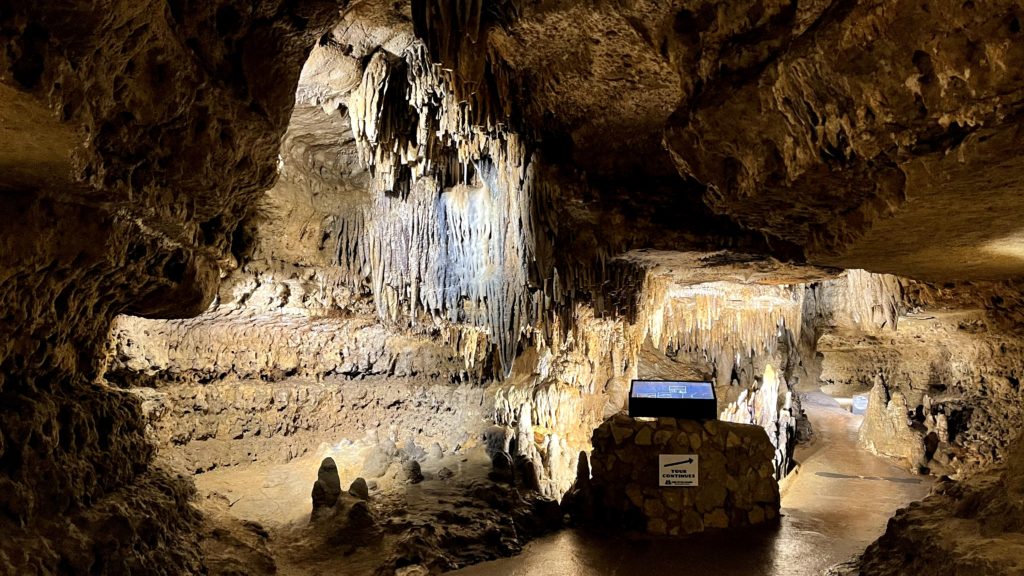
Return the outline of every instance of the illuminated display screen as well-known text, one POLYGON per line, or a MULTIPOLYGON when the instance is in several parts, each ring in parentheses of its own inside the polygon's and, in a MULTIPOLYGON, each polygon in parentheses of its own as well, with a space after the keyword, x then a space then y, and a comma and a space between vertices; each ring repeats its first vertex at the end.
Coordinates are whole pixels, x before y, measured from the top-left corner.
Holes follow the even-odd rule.
POLYGON ((716 400, 713 385, 708 382, 664 381, 654 381, 634 380, 632 385, 631 394, 632 398, 687 400, 716 400))

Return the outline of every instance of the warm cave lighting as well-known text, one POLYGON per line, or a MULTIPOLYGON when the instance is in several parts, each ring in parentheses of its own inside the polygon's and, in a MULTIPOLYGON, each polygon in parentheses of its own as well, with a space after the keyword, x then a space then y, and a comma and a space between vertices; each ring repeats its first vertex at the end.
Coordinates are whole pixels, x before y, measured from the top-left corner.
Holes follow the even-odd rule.
POLYGON ((983 249, 987 252, 994 255, 1011 258, 1024 261, 1024 230, 1013 233, 1005 237, 993 240, 984 245, 983 249))
POLYGON ((1024 314, 1024 193, 1024 11, 1019 0, 733 2, 461 0, 326 1, 0 1, 0 406, 0 575, 578 576, 624 574, 704 576, 1021 576, 1024 572, 1024 314))

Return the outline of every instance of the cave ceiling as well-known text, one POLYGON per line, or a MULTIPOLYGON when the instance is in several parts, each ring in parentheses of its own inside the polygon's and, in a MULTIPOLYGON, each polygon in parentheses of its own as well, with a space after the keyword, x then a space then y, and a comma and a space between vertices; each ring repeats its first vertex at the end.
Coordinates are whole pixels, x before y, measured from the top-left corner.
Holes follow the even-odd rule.
MULTIPOLYGON (((468 82, 488 83, 499 119, 530 138, 553 168, 547 177, 582 184, 560 198, 585 225, 643 230, 641 241, 621 246, 628 249, 737 248, 826 267, 867 269, 930 280, 995 279, 1019 276, 1024 266, 1024 237, 1019 224, 1024 198, 1018 189, 1021 91, 1019 25, 1013 4, 887 2, 855 5, 835 2, 784 3, 596 2, 543 1, 427 5, 364 2, 351 7, 327 43, 316 48, 299 84, 299 106, 321 107, 326 115, 341 106, 360 80, 361 61, 380 48, 399 55, 423 35, 437 60, 468 82)), ((315 121, 291 129, 318 130, 315 121)))
MULTIPOLYGON (((573 226, 588 228, 589 243, 606 243, 611 256, 638 250, 729 250, 811 265, 798 278, 830 276, 835 268, 862 268, 928 280, 1010 278, 1024 271, 1024 200, 1019 181, 1024 49, 1016 5, 1009 2, 692 2, 620 1, 382 2, 367 0, 340 5, 339 23, 316 44, 296 85, 294 109, 281 149, 278 170, 287 180, 332 190, 327 205, 367 202, 367 168, 360 163, 347 108, 370 59, 381 51, 397 59, 423 39, 432 58, 457 78, 456 90, 479 122, 520 134, 546 161, 542 177, 562 183, 557 201, 573 226)), ((194 261, 224 263, 231 244, 224 240, 274 178, 266 167, 291 101, 259 82, 295 82, 242 61, 219 61, 223 49, 240 38, 251 15, 212 10, 182 18, 171 8, 155 28, 138 11, 122 10, 122 22, 82 21, 96 28, 136 30, 113 45, 96 46, 98 35, 83 41, 68 24, 77 11, 31 16, 48 28, 42 40, 12 34, 10 64, 0 79, 0 190, 7 194, 44 188, 137 218, 151 232, 181 245, 194 261), (176 27, 197 27, 205 16, 221 24, 222 39, 168 32, 176 27), (86 71, 117 80, 82 84, 86 71), (60 46, 60 56, 39 50, 31 41, 60 46), (211 184, 236 181, 246 183, 211 193, 211 184), (52 63, 82 59, 81 70, 52 63), (40 88, 55 81, 56 92, 40 88)), ((304 58, 304 52, 288 45, 280 59, 304 58)), ((322 18, 328 2, 312 11, 322 18)), ((252 62, 265 56, 252 47, 252 62)))

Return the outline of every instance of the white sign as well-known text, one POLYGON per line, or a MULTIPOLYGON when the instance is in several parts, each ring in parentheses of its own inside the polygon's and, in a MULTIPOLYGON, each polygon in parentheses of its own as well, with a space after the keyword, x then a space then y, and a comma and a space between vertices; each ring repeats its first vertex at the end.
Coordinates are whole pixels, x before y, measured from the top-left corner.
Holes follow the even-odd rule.
POLYGON ((698 454, 659 454, 659 486, 669 486, 673 487, 688 486, 698 486, 698 454))

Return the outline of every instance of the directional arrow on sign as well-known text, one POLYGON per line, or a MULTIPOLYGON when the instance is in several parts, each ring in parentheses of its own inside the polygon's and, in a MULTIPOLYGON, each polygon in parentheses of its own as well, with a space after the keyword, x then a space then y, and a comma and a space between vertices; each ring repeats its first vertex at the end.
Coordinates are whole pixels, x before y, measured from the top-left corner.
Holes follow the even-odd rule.
POLYGON ((688 464, 693 463, 693 459, 692 458, 688 458, 688 459, 681 461, 670 463, 663 465, 663 467, 672 467, 684 464, 688 464))

